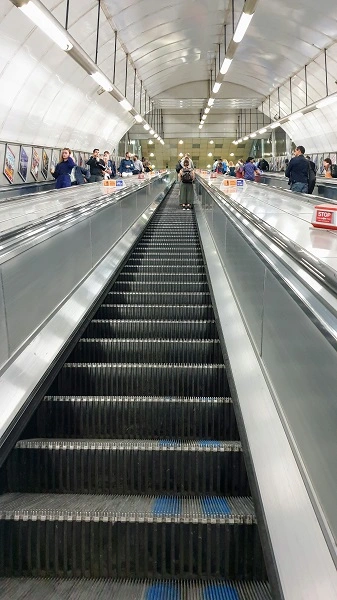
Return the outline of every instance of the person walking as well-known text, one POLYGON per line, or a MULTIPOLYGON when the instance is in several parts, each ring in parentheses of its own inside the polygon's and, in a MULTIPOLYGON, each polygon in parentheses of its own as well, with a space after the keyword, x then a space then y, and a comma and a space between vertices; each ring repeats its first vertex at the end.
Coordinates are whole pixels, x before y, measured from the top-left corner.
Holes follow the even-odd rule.
POLYGON ((55 188, 58 189, 69 187, 71 187, 71 177, 70 177, 72 170, 75 166, 75 162, 71 157, 71 150, 68 148, 64 148, 61 153, 61 158, 59 162, 56 166, 54 170, 51 170, 51 173, 56 180, 55 188))
POLYGON ((180 183, 180 190, 179 201, 182 206, 183 210, 188 210, 193 208, 194 193, 193 182, 195 178, 195 174, 193 168, 190 167, 190 163, 188 157, 186 157, 183 163, 182 169, 179 172, 178 176, 180 183))
POLYGON ((86 163, 90 168, 90 176, 89 183, 97 182, 101 182, 104 177, 106 166, 103 160, 99 156, 99 149, 95 148, 93 151, 92 155, 86 163))
POLYGON ((332 178, 332 160, 328 157, 324 159, 323 164, 325 172, 325 178, 332 178))
POLYGON ((297 146, 294 152, 294 157, 290 161, 285 172, 285 176, 289 178, 290 186, 292 191, 300 193, 308 193, 309 176, 309 172, 310 166, 304 155, 305 153, 305 148, 302 146, 297 146))
POLYGON ((255 173, 260 173, 259 169, 257 167, 254 162, 254 158, 252 157, 248 157, 246 161, 246 162, 242 168, 243 175, 245 180, 248 181, 255 181, 255 173))
POLYGON ((132 175, 134 167, 134 163, 133 160, 131 160, 129 152, 126 152, 125 157, 123 160, 122 158, 118 171, 121 175, 132 175))
POLYGON ((133 159, 134 165, 133 171, 133 175, 137 175, 143 172, 144 168, 142 163, 139 159, 138 155, 134 155, 133 159))

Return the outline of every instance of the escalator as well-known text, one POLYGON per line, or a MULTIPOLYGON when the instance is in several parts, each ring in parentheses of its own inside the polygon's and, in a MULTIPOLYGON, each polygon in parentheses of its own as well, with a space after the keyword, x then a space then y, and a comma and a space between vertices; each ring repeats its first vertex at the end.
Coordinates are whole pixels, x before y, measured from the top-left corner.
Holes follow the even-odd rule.
POLYGON ((212 306, 194 212, 178 210, 178 190, 176 185, 154 216, 107 295, 8 458, 1 475, 0 520, 0 599, 23 600, 111 600, 271 600, 252 500, 212 306))

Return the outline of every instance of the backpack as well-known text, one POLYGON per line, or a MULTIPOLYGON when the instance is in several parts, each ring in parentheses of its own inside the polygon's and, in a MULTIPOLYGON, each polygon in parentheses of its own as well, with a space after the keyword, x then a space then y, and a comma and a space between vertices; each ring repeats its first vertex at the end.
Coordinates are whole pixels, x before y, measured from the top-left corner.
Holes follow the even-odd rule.
POLYGON ((332 164, 331 167, 331 174, 332 178, 337 178, 337 164, 332 164))
POLYGON ((181 181, 184 183, 192 183, 193 180, 191 170, 188 168, 184 168, 181 177, 181 181))

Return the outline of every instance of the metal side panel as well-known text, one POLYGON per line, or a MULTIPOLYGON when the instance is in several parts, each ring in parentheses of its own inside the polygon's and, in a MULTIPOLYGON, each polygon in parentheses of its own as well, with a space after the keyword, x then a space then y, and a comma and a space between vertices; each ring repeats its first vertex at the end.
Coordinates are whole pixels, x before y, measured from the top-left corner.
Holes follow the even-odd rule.
MULTIPOLYGON (((5 441, 10 425, 30 398, 36 387, 48 371, 51 366, 89 310, 120 266, 126 255, 147 224, 149 219, 162 200, 159 196, 136 221, 91 274, 84 281, 61 307, 51 318, 43 328, 22 351, 3 373, 0 379, 1 417, 0 418, 0 434, 1 444, 5 441)), ((27 317, 28 308, 21 307, 27 317)))
POLYGON ((0 341, 1 339, 0 348, 0 365, 7 360, 9 356, 9 349, 7 331, 6 320, 5 305, 3 292, 2 269, 0 269, 0 341))
POLYGON ((316 516, 303 480, 266 381, 249 338, 203 213, 198 202, 195 207, 212 290, 221 329, 225 334, 225 343, 247 438, 265 521, 272 548, 278 578, 279 594, 286 600, 334 600, 337 596, 337 575, 335 566, 316 516))

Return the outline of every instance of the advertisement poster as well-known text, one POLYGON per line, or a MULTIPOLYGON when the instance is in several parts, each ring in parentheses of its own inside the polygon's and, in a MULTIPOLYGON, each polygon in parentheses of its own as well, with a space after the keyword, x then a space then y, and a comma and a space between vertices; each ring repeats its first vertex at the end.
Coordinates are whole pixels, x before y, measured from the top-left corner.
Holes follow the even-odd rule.
POLYGON ((27 181, 28 167, 28 162, 29 160, 28 155, 24 148, 21 146, 20 150, 19 161, 18 172, 23 181, 25 182, 27 181))
POLYGON ((80 152, 78 155, 78 166, 82 167, 84 166, 84 162, 82 153, 80 152))
POLYGON ((50 164, 50 169, 52 173, 55 171, 56 166, 59 161, 59 157, 60 153, 59 150, 55 149, 52 152, 52 154, 50 164))
POLYGON ((72 152, 72 155, 71 155, 75 163, 76 165, 77 163, 77 154, 74 152, 72 152))
POLYGON ((11 184, 14 182, 15 157, 15 155, 12 149, 7 144, 6 149, 5 157, 4 170, 4 174, 5 176, 11 184))
POLYGON ((42 157, 42 161, 41 172, 44 178, 47 179, 48 175, 49 159, 49 157, 46 150, 44 149, 43 148, 42 157))
POLYGON ((32 155, 31 169, 31 173, 35 180, 39 179, 38 178, 39 169, 40 161, 40 156, 37 150, 34 147, 32 155))

